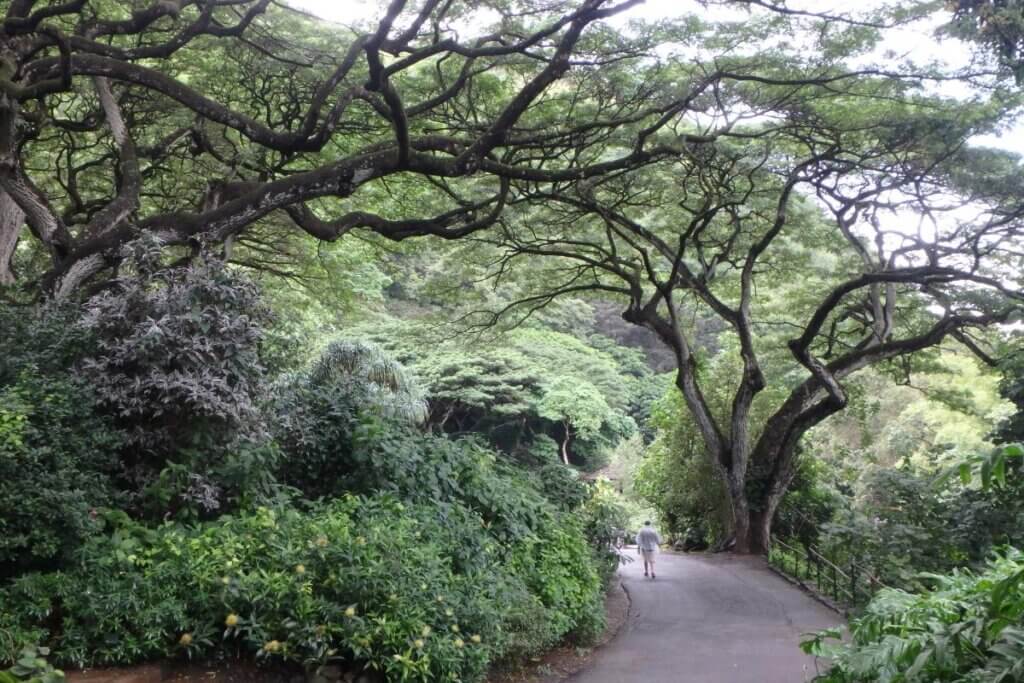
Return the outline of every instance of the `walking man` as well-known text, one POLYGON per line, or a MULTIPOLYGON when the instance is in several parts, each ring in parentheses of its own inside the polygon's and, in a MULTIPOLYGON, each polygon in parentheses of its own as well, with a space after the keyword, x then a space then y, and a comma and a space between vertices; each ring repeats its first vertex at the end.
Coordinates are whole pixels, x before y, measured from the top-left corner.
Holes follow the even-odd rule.
POLYGON ((656 578, 655 569, 655 556, 662 542, 660 537, 656 530, 652 528, 650 521, 645 521, 644 526, 637 535, 636 540, 638 549, 638 553, 642 554, 644 565, 644 576, 648 577, 648 570, 652 579, 656 578))

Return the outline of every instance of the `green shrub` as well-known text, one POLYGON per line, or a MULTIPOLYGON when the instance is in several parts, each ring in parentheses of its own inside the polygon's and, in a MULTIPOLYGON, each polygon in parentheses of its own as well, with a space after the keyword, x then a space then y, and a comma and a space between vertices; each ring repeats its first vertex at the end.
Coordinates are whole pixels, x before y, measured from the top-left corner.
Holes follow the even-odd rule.
POLYGON ((58 683, 67 680, 62 670, 56 669, 49 664, 46 658, 49 654, 48 648, 38 648, 31 646, 27 646, 20 651, 11 668, 6 671, 0 671, 0 683, 18 683, 23 681, 27 683, 58 683))
POLYGON ((590 497, 580 511, 584 532, 592 547, 602 581, 607 584, 618 568, 621 557, 615 546, 616 539, 630 526, 630 517, 621 497, 607 480, 599 480, 593 484, 590 497))
POLYGON ((867 607, 863 616, 851 622, 852 639, 849 644, 831 645, 826 641, 838 635, 837 631, 823 632, 803 645, 808 652, 834 658, 833 669, 816 680, 826 683, 933 683, 943 681, 963 683, 1009 683, 1024 679, 1024 555, 1013 549, 991 560, 984 572, 977 574, 959 570, 947 575, 931 575, 926 578, 936 585, 934 590, 917 594, 895 589, 881 590, 867 607))
POLYGON ((159 520, 169 511, 208 515, 224 510, 225 493, 213 470, 242 441, 261 441, 264 430, 256 399, 263 394, 264 372, 258 350, 269 315, 256 286, 216 256, 204 252, 184 265, 166 266, 161 244, 142 238, 124 247, 125 270, 114 284, 87 301, 79 325, 93 341, 91 349, 80 356, 76 366, 95 392, 100 407, 124 431, 129 444, 120 454, 129 490, 143 497, 133 508, 159 520))
POLYGON ((855 507, 840 511, 825 527, 819 544, 837 561, 854 558, 887 585, 914 591, 920 590, 927 582, 922 580, 922 572, 947 573, 958 567, 981 568, 994 548, 1020 545, 1024 540, 1024 477, 1020 476, 1024 449, 1018 443, 999 447, 988 453, 961 457, 944 471, 919 471, 905 463, 899 468, 874 470, 864 475, 866 493, 861 495, 855 507))
POLYGON ((193 527, 169 523, 152 530, 121 519, 115 532, 86 544, 75 569, 59 573, 25 575, 0 592, 0 601, 8 608, 0 619, 0 628, 22 639, 51 645, 58 661, 77 665, 122 664, 170 656, 237 656, 286 661, 313 668, 326 663, 380 669, 388 680, 476 680, 494 659, 533 653, 573 631, 587 637, 599 628, 600 585, 578 522, 550 514, 538 518, 536 533, 506 545, 488 531, 481 516, 461 505, 405 505, 393 497, 345 497, 307 511, 291 508, 265 508, 193 527))
POLYGON ((117 497, 111 478, 117 467, 116 449, 121 442, 109 426, 91 412, 92 405, 87 393, 80 387, 66 380, 27 375, 16 384, 0 389, 0 577, 29 569, 50 568, 66 559, 95 526, 91 518, 91 510, 111 504, 117 497))
POLYGON ((593 563, 589 546, 584 540, 582 525, 575 517, 563 517, 562 524, 548 524, 543 526, 535 537, 530 537, 519 543, 514 550, 509 562, 516 576, 521 577, 531 592, 539 597, 543 605, 550 611, 547 625, 556 640, 568 632, 582 642, 588 642, 604 629, 604 617, 601 581, 593 563))
POLYGON ((96 413, 92 391, 69 372, 76 358, 89 344, 89 339, 73 326, 78 313, 74 307, 26 309, 4 306, 0 308, 0 578, 31 569, 53 569, 65 560, 96 526, 90 514, 93 509, 115 503, 118 499, 114 479, 119 470, 117 452, 123 440, 107 419, 96 413))
POLYGON ((348 492, 363 493, 386 491, 406 500, 442 503, 459 503, 475 510, 502 540, 513 540, 529 533, 547 502, 530 484, 527 473, 500 459, 493 452, 471 439, 456 440, 422 432, 406 422, 387 420, 364 408, 365 382, 312 385, 302 381, 281 394, 274 405, 275 424, 274 431, 284 454, 276 467, 279 480, 298 489, 307 498, 328 498, 348 492))

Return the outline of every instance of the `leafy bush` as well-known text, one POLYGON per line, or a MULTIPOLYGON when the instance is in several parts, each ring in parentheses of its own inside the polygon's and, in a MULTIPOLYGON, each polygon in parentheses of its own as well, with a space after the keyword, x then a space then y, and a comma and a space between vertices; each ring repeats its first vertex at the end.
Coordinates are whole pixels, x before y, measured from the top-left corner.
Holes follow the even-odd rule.
POLYGON ((509 542, 530 534, 547 503, 535 489, 526 472, 498 459, 494 452, 471 439, 452 439, 419 431, 414 424, 419 417, 418 392, 401 370, 369 346, 344 343, 331 346, 309 373, 292 378, 278 391, 269 411, 273 421, 272 431, 284 454, 277 466, 277 478, 310 499, 328 498, 348 492, 367 493, 381 491, 393 493, 404 500, 464 505, 479 514, 495 535, 509 542))
POLYGON ((29 683, 58 683, 67 680, 62 670, 56 669, 49 664, 46 658, 49 654, 49 648, 38 648, 29 646, 22 649, 15 660, 13 666, 6 671, 0 671, 0 683, 18 683, 22 681, 29 683))
POLYGON ((599 479, 592 487, 591 495, 581 510, 581 515, 584 532, 590 542, 597 561, 602 580, 609 581, 619 566, 620 556, 615 546, 615 542, 630 526, 630 515, 621 498, 608 481, 599 479))
POLYGON ((522 458, 535 488, 539 491, 552 503, 561 509, 568 511, 576 510, 590 498, 590 492, 580 476, 578 471, 563 464, 558 456, 559 447, 555 441, 545 435, 536 435, 529 447, 528 457, 522 458))
POLYGON ((328 664, 377 669, 389 680, 473 680, 497 659, 529 657, 570 635, 582 643, 603 628, 602 583, 577 510, 587 498, 586 488, 548 453, 547 468, 528 473, 472 439, 451 439, 417 430, 423 406, 399 367, 362 344, 333 345, 309 372, 289 378, 257 416, 252 398, 261 378, 255 353, 259 325, 238 307, 251 293, 218 263, 204 262, 173 273, 148 262, 144 249, 135 275, 121 282, 122 296, 92 300, 84 325, 69 325, 82 345, 62 356, 52 375, 1 369, 0 448, 0 494, 20 507, 3 513, 0 554, 16 577, 0 587, 0 661, 14 662, 23 644, 51 647, 58 662, 82 665, 127 664, 165 657, 256 658, 315 668, 328 664), (138 522, 138 511, 169 513, 158 527, 138 522), (73 367, 85 367, 89 386, 68 378, 73 367), (264 439, 259 419, 267 419, 274 440, 264 439))
POLYGON ((78 312, 73 308, 19 309, 5 306, 0 309, 0 578, 33 568, 52 568, 67 558, 95 526, 90 513, 94 509, 118 501, 114 480, 119 471, 117 453, 122 438, 107 420, 95 412, 92 391, 68 372, 76 357, 89 343, 89 339, 73 326, 78 312))
POLYGON ((604 612, 600 579, 593 568, 590 549, 583 539, 582 526, 571 518, 566 518, 561 525, 545 524, 536 536, 527 538, 516 546, 509 563, 515 574, 523 580, 532 594, 537 595, 547 611, 547 619, 532 626, 537 632, 550 634, 548 639, 538 641, 538 646, 547 647, 569 632, 580 642, 585 644, 595 639, 604 628, 604 612))
POLYGON ((346 490, 373 491, 381 482, 374 472, 387 464, 370 457, 369 452, 378 433, 387 425, 400 430, 403 423, 414 424, 421 421, 425 408, 416 388, 400 365, 371 345, 349 342, 337 342, 331 344, 307 372, 285 378, 277 388, 267 410, 273 434, 286 456, 279 464, 278 475, 281 481, 300 490, 309 498, 335 495, 346 490))
POLYGON ((851 623, 852 643, 832 646, 828 641, 839 634, 835 631, 823 632, 803 645, 808 652, 833 658, 834 666, 828 673, 815 679, 824 683, 936 683, 942 681, 965 683, 1007 683, 1024 679, 1024 555, 1013 549, 991 560, 984 572, 978 574, 957 570, 948 575, 931 575, 926 578, 936 586, 935 590, 915 594, 896 589, 884 589, 873 599, 862 616, 851 623))
POLYGON ((209 512, 220 506, 219 484, 210 477, 209 468, 241 438, 257 436, 262 427, 256 401, 264 377, 258 349, 268 315, 255 285, 231 270, 221 259, 202 255, 185 266, 164 266, 159 245, 141 239, 125 248, 132 271, 107 290, 88 300, 82 324, 96 343, 79 367, 95 391, 101 405, 126 432, 130 447, 122 455, 135 490, 150 486, 169 463, 185 467, 188 475, 164 481, 181 485, 169 496, 176 505, 192 505, 209 512))
POLYGON ((298 663, 311 669, 329 663, 377 669, 389 680, 476 680, 492 660, 535 651, 572 631, 588 636, 599 628, 600 585, 578 526, 554 515, 538 520, 536 534, 506 545, 487 532, 484 520, 463 506, 406 505, 391 497, 346 497, 307 511, 290 508, 265 508, 193 527, 169 523, 150 530, 122 519, 114 534, 85 545, 78 567, 63 573, 24 575, 0 593, 7 610, 0 618, 0 628, 51 645, 58 660, 78 665, 126 663, 168 656, 239 656, 298 663))
POLYGON ((90 513, 99 507, 113 504, 118 498, 112 479, 117 467, 116 450, 120 444, 119 436, 91 412, 92 404, 85 389, 66 380, 26 375, 17 384, 0 389, 0 576, 35 568, 50 567, 68 557, 95 526, 90 513))
POLYGON ((839 560, 854 558, 888 585, 913 590, 924 588, 921 572, 946 573, 957 567, 982 565, 993 548, 1005 545, 1019 545, 1024 539, 1024 479, 1019 472, 1024 451, 1018 444, 997 448, 989 454, 967 457, 941 473, 920 472, 905 464, 901 468, 873 470, 865 475, 867 494, 852 508, 839 512, 824 528, 822 547, 839 560))

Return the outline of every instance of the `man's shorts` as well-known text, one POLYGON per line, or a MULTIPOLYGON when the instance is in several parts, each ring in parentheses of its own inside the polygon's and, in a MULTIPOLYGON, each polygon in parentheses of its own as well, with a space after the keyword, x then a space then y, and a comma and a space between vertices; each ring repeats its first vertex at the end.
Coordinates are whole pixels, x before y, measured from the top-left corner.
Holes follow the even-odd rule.
POLYGON ((642 554, 644 562, 653 565, 655 560, 656 551, 652 550, 642 550, 642 554))

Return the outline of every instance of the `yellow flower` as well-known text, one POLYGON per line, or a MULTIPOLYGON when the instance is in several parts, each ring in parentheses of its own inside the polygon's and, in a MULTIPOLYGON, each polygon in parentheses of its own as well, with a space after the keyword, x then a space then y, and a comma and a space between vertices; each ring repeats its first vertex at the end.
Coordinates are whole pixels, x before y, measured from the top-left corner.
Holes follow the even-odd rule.
POLYGON ((473 643, 477 644, 481 643, 482 639, 480 635, 476 634, 473 634, 470 638, 470 639, 473 643))
POLYGON ((271 640, 263 646, 264 651, 271 653, 279 651, 281 645, 279 641, 275 640, 271 640))
POLYGON ((446 616, 450 617, 454 616, 454 611, 451 609, 446 609, 445 612, 446 616))
POLYGON ((437 595, 436 597, 436 601, 439 603, 443 603, 445 599, 443 595, 437 595))
POLYGON ((452 632, 457 633, 461 630, 457 624, 452 624, 450 628, 452 632))
POLYGON ((356 538, 356 544, 361 546, 366 544, 366 539, 362 536, 360 536, 356 538))
POLYGON ((294 570, 296 574, 303 575, 306 571, 306 569, 303 564, 300 564, 296 565, 294 570))
POLYGON ((421 639, 417 639, 414 641, 414 645, 417 649, 421 649, 423 648, 425 644, 423 640, 421 639))
POLYGON ((225 619, 225 625, 228 627, 233 627, 237 626, 239 622, 239 618, 237 614, 231 613, 225 619))
POLYGON ((222 584, 227 585, 230 583, 230 578, 227 576, 223 576, 221 579, 222 584))
POLYGON ((345 616, 351 618, 356 616, 356 610, 355 606, 349 606, 344 613, 345 616))
POLYGON ((193 636, 187 632, 182 634, 179 640, 179 644, 184 647, 188 647, 193 641, 193 636))
POLYGON ((396 661, 401 661, 402 657, 400 654, 396 653, 394 654, 393 655, 393 659, 396 661))
POLYGON ((464 646, 464 642, 461 638, 456 638, 453 642, 454 646, 457 648, 461 648, 464 646))
POLYGON ((432 630, 431 626, 427 625, 426 625, 421 629, 421 634, 424 638, 427 637, 431 634, 432 630))
POLYGON ((321 536, 317 538, 316 543, 319 547, 326 547, 328 544, 328 540, 326 536, 321 536))

